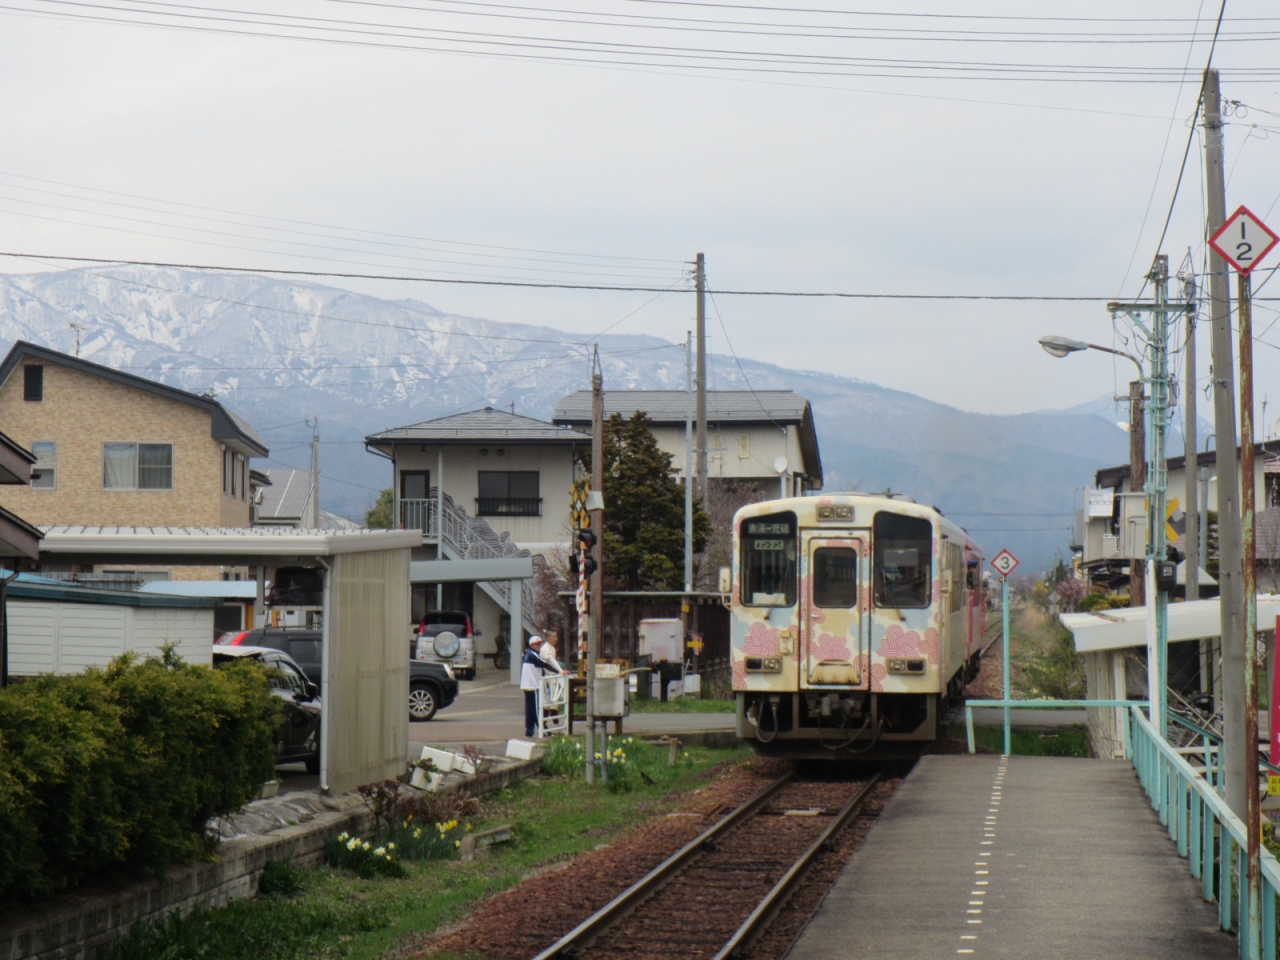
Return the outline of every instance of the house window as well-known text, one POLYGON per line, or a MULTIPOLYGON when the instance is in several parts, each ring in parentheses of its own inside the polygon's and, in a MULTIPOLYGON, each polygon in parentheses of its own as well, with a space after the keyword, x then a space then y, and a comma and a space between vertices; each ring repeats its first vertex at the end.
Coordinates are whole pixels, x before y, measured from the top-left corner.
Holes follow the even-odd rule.
POLYGON ((239 456, 240 466, 240 497, 243 501, 248 499, 247 464, 247 458, 239 456))
POLYGON ((222 468, 223 490, 224 494, 230 494, 231 490, 231 452, 223 448, 222 468))
POLYGON ((230 485, 230 497, 235 498, 238 492, 237 481, 237 468, 239 459, 239 455, 231 455, 230 485))
POLYGON ((478 475, 478 496, 476 502, 476 515, 481 516, 541 516, 541 500, 539 496, 539 473, 535 471, 480 471, 478 475))
POLYGON ((167 490, 173 487, 172 444, 138 443, 105 443, 103 485, 107 489, 167 490))
POLYGON ((24 370, 24 401, 42 402, 43 396, 43 373, 44 367, 40 365, 25 365, 24 370))
POLYGON ((30 486, 37 489, 56 489, 57 446, 56 442, 33 442, 31 446, 33 454, 37 457, 37 462, 33 465, 30 486))

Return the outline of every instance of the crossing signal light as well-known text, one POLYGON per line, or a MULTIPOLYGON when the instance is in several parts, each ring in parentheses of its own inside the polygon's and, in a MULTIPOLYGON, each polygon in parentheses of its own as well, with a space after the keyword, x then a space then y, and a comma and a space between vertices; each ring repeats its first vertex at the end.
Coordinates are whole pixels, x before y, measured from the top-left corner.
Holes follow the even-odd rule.
POLYGON ((590 578, 598 568, 598 558, 591 553, 597 545, 597 538, 593 531, 588 528, 583 528, 578 531, 578 537, 580 545, 580 553, 573 556, 571 562, 574 573, 584 578, 590 578), (579 566, 579 560, 581 556, 581 570, 579 566))

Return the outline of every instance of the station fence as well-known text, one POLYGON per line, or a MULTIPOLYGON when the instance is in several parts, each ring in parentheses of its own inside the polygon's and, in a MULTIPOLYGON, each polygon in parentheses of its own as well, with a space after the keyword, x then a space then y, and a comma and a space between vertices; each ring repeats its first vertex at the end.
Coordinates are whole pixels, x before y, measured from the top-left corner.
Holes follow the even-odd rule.
POLYGON ((1245 824, 1233 813, 1211 783, 1156 731, 1139 704, 1132 701, 1106 700, 1044 700, 1038 701, 970 700, 965 709, 969 753, 975 752, 973 707, 1025 709, 1127 708, 1129 722, 1124 726, 1126 754, 1179 855, 1188 861, 1192 876, 1200 881, 1204 901, 1217 903, 1221 930, 1236 933, 1241 960, 1277 960, 1277 897, 1280 893, 1280 862, 1264 847, 1260 853, 1261 909, 1250 910, 1247 904, 1247 834, 1245 824))

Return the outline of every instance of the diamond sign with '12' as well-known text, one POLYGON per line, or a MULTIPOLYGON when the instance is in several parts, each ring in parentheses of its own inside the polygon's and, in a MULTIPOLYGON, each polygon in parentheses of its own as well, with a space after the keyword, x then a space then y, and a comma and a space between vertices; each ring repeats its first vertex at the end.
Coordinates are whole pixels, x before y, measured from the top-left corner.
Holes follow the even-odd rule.
POLYGON ((1006 549, 1002 549, 991 562, 991 566, 1003 577, 1008 577, 1011 572, 1019 565, 1018 559, 1006 549))
POLYGON ((1210 245, 1240 274, 1247 276, 1276 244, 1280 238, 1243 204, 1228 219, 1210 238, 1210 245))

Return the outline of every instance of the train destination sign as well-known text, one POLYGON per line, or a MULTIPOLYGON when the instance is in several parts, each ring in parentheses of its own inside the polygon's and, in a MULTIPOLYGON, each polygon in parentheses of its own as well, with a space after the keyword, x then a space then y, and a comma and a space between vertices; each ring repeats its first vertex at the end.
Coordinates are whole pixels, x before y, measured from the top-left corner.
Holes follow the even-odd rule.
POLYGON ((991 566, 1003 577, 1008 577, 1019 564, 1019 562, 1015 556, 1006 549, 1002 549, 991 561, 991 566))
POLYGON ((1280 240, 1279 236, 1268 227, 1246 207, 1241 205, 1211 237, 1209 243, 1236 271, 1246 276, 1280 240))

